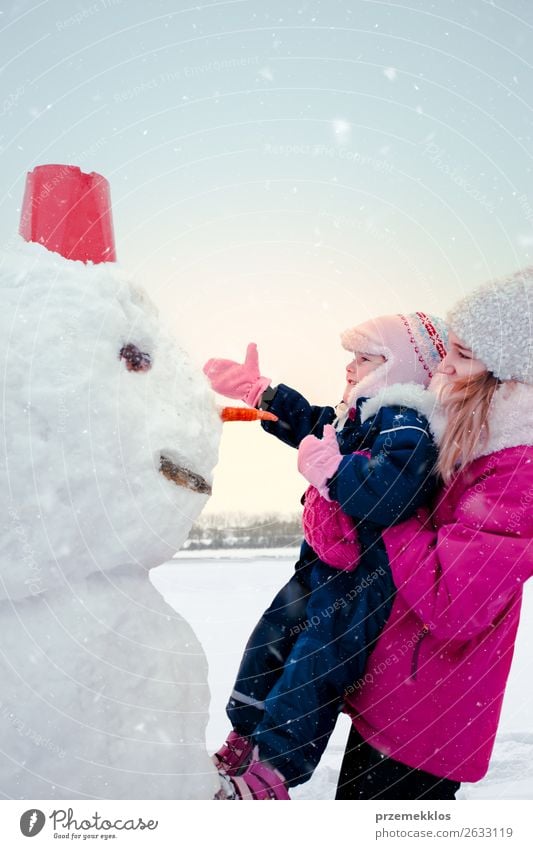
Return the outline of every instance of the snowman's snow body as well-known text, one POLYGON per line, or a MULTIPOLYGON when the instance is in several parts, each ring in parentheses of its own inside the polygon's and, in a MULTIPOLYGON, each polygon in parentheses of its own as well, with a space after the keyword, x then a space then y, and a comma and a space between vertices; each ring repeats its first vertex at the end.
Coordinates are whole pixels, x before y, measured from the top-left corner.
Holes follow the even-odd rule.
POLYGON ((0 254, 2 372, 4 385, 1 465, 0 614, 0 793, 11 798, 212 798, 219 785, 204 745, 209 696, 205 655, 190 626, 164 600, 150 582, 149 570, 172 557, 183 543, 208 497, 168 479, 160 470, 161 457, 210 484, 222 427, 208 383, 164 330, 149 299, 116 264, 85 265, 21 240, 18 249, 0 254), (142 353, 148 368, 135 370, 121 353, 129 346, 142 353))

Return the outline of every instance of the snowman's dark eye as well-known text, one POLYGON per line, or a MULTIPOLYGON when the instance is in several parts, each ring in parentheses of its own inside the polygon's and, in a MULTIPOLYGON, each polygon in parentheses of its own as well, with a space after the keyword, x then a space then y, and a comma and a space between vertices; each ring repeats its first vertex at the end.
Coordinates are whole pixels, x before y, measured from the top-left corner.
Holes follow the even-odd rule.
POLYGON ((141 351, 136 345, 130 343, 122 347, 119 354, 119 358, 124 360, 128 370, 133 371, 148 371, 151 367, 151 358, 149 354, 141 351))

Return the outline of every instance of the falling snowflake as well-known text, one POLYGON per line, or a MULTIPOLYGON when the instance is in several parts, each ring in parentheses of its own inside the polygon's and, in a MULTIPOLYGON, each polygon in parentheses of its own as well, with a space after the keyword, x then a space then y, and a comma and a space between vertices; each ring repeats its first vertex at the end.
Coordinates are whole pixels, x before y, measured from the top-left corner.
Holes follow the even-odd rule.
POLYGON ((338 141, 343 142, 347 141, 351 133, 351 124, 343 119, 338 119, 333 121, 333 129, 335 136, 338 141))
POLYGON ((259 76, 266 80, 273 81, 274 79, 274 75, 272 71, 269 67, 263 67, 265 68, 261 68, 259 72, 259 76))

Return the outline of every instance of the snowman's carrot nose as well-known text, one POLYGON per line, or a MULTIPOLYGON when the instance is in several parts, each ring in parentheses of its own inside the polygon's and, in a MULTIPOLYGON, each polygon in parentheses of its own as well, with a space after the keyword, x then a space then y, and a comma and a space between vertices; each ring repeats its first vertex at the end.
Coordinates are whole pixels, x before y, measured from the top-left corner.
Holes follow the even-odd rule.
POLYGON ((254 421, 259 420, 274 421, 278 421, 278 417, 270 412, 247 407, 237 407, 225 406, 220 411, 220 416, 223 422, 236 421, 254 421))

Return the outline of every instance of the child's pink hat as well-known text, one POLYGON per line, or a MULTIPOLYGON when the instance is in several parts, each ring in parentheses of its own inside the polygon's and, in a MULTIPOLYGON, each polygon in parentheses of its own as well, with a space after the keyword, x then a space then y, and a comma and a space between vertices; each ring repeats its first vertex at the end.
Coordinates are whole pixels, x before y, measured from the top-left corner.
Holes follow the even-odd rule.
POLYGON ((351 352, 360 352, 384 356, 386 361, 357 384, 354 388, 357 397, 369 397, 388 386, 400 383, 417 383, 427 387, 437 367, 446 354, 447 333, 445 323, 438 317, 420 312, 409 314, 386 315, 371 319, 341 333, 341 341, 344 348, 351 352))

